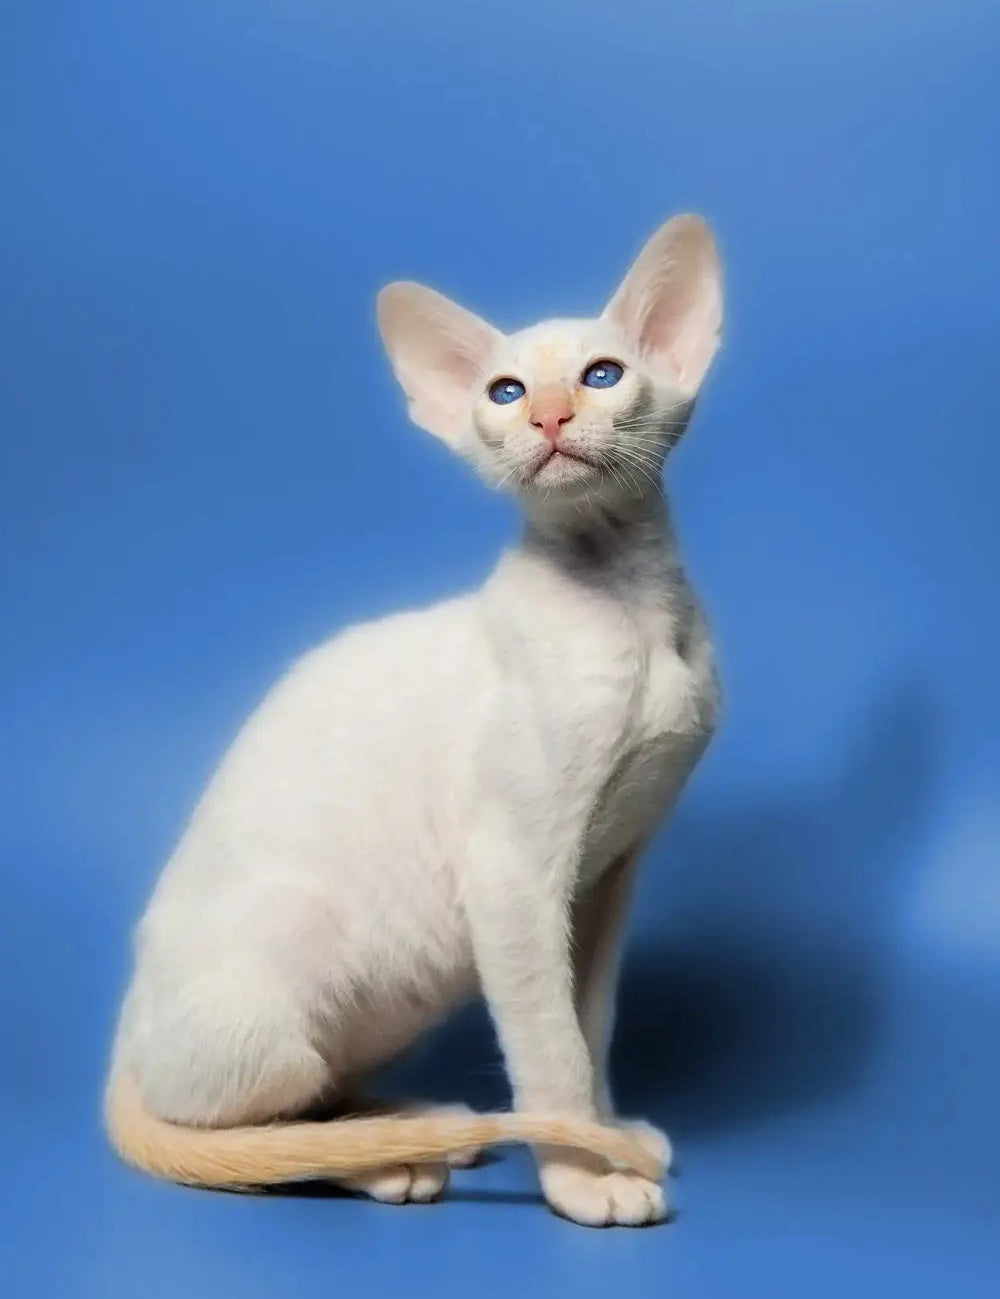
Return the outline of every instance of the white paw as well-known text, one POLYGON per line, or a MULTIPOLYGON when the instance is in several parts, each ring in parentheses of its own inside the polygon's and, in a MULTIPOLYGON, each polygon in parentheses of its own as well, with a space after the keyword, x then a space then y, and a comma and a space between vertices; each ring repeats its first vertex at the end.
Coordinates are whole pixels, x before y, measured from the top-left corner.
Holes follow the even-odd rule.
MULTIPOLYGON (((446 1105, 426 1107, 417 1107, 416 1112, 429 1114, 433 1116, 441 1115, 467 1119, 478 1117, 472 1108, 464 1104, 456 1103, 446 1105)), ((473 1148, 452 1153, 446 1157, 448 1165, 452 1168, 460 1169, 472 1167, 480 1160, 482 1153, 481 1148, 473 1148)))
POLYGON ((668 1136, 658 1128, 642 1120, 624 1120, 618 1119, 617 1124, 637 1141, 642 1147, 658 1161, 665 1172, 670 1172, 673 1160, 673 1149, 668 1136))
POLYGON ((669 1211, 663 1187, 635 1174, 624 1172, 599 1172, 569 1164, 553 1164, 541 1171, 542 1188, 549 1204, 559 1214, 580 1224, 590 1226, 643 1226, 664 1221, 669 1211))
POLYGON ((453 1153, 447 1157, 448 1164, 451 1168, 458 1169, 471 1168, 478 1163, 483 1152, 479 1149, 471 1149, 453 1153))
POLYGON ((343 1185, 349 1189, 361 1192, 381 1202, 397 1204, 410 1203, 426 1203, 439 1198, 447 1184, 449 1169, 446 1163, 421 1163, 394 1166, 349 1178, 339 1179, 343 1185))

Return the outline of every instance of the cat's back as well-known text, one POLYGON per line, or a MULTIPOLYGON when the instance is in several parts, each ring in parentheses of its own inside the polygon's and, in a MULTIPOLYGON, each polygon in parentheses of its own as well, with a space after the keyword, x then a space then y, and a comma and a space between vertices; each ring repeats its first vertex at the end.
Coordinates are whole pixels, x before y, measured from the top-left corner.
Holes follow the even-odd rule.
POLYGON ((475 668, 473 649, 481 634, 474 595, 463 595, 426 608, 405 610, 348 628, 304 654, 272 691, 258 712, 262 719, 307 702, 311 717, 335 718, 359 708, 367 709, 373 718, 390 709, 395 717, 406 702, 420 704, 437 679, 460 681, 466 668, 475 668))
POLYGON ((271 764, 280 753, 282 763, 311 764, 324 759, 357 762, 362 749, 397 743, 408 734, 429 735, 447 725, 451 707, 461 708, 461 699, 474 691, 480 634, 473 596, 462 596, 425 609, 403 611, 347 629, 303 655, 251 716, 228 756, 227 764, 235 769, 256 756, 271 764))
MULTIPOLYGON (((428 930, 455 932, 455 914, 438 813, 442 766, 454 756, 463 713, 476 695, 478 622, 473 598, 462 597, 425 610, 400 613, 349 629, 302 656, 251 715, 220 764, 160 879, 138 930, 136 977, 124 1036, 175 1006, 175 994, 234 967, 251 985, 261 960, 272 959, 294 981, 317 987, 330 973, 332 952, 362 971, 385 968, 428 930)), ((457 959, 454 944, 444 952, 443 963, 457 959)), ((270 982, 261 995, 276 995, 270 982)))
POLYGON ((246 847, 272 843, 283 852, 295 838, 297 850, 309 844, 326 857, 338 839, 355 836, 365 827, 405 822, 446 755, 455 753, 471 709, 482 696, 487 659, 474 596, 462 596, 423 610, 405 611, 349 628, 305 654, 272 689, 243 727, 223 759, 194 814, 171 866, 183 869, 191 855, 220 861, 242 859, 246 847))

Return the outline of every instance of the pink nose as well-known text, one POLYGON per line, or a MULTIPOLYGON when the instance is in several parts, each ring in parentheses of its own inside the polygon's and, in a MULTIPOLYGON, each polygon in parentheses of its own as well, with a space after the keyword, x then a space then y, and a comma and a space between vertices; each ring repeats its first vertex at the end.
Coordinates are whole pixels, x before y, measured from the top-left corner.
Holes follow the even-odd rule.
POLYGON ((568 392, 560 386, 554 389, 540 389, 533 399, 529 412, 529 418, 532 425, 540 430, 545 438, 555 444, 559 436, 562 426, 573 418, 574 413, 568 392))

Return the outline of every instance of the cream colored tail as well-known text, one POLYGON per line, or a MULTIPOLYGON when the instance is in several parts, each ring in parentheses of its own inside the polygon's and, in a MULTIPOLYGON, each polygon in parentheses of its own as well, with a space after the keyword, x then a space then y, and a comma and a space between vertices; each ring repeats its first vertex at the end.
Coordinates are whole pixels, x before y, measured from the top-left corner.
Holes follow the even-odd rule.
POLYGON ((465 1150, 509 1142, 527 1142, 586 1150, 658 1181, 664 1174, 663 1160, 635 1135, 585 1120, 526 1114, 396 1116, 350 1119, 327 1122, 280 1122, 269 1125, 218 1129, 181 1126, 155 1117, 144 1108, 135 1079, 120 1073, 110 1079, 106 1099, 106 1125, 112 1144, 127 1163, 155 1175, 189 1185, 221 1187, 254 1186, 309 1179, 345 1177, 373 1169, 403 1163, 442 1159, 465 1150))

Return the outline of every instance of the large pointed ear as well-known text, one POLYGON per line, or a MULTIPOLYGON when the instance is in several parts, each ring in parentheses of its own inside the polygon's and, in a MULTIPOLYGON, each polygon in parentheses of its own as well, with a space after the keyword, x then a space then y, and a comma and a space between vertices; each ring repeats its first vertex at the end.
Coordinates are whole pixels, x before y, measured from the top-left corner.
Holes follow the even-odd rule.
POLYGON ((471 405, 486 375, 492 356, 502 336, 489 324, 435 291, 415 283, 399 282, 386 286, 377 297, 378 327, 399 383, 409 399, 412 420, 453 445, 469 421, 471 405))
POLYGON ((722 315, 721 269, 711 231, 702 218, 694 215, 680 215, 669 220, 648 241, 603 314, 619 324, 650 365, 692 397, 697 392, 719 343, 722 315))

